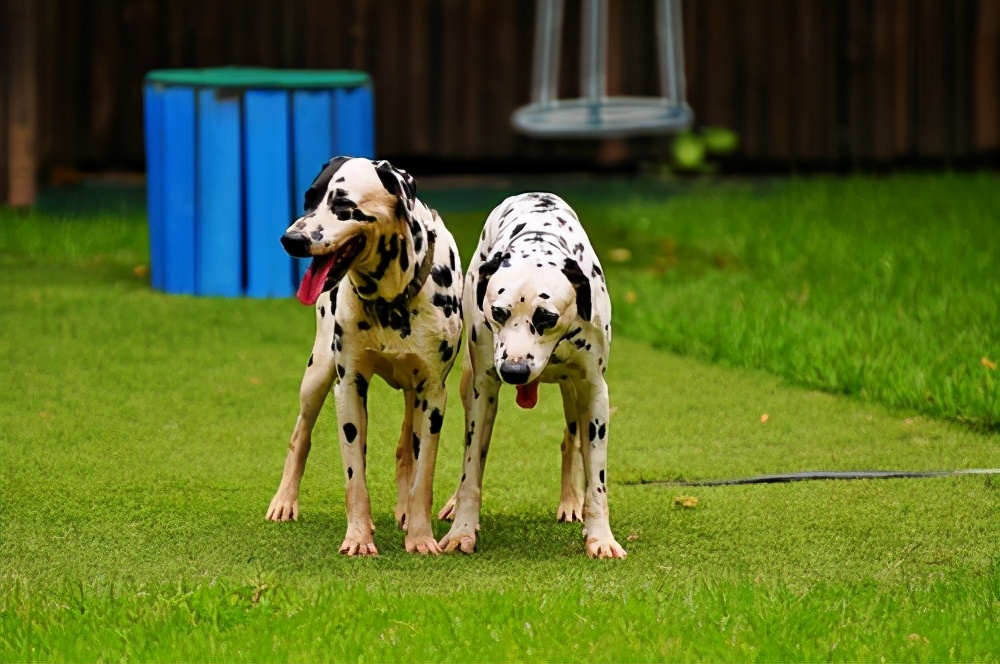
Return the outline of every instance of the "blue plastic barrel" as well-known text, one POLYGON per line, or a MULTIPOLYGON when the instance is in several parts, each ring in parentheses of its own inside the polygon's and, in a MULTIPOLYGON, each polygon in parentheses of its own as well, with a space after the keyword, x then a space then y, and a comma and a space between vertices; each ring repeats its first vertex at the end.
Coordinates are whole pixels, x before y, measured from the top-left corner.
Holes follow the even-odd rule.
POLYGON ((144 85, 147 182, 152 287, 169 293, 217 296, 283 297, 292 295, 306 266, 284 252, 277 238, 302 211, 302 196, 324 163, 336 155, 374 156, 373 100, 370 76, 362 72, 287 70, 231 67, 227 68, 158 70, 147 74, 144 85))

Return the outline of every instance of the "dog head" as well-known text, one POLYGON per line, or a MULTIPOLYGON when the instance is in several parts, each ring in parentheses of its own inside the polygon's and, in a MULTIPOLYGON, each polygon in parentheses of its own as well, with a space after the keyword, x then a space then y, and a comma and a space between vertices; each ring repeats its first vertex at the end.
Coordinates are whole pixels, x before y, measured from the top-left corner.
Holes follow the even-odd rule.
POLYGON ((289 227, 280 240, 286 252, 295 257, 313 259, 296 295, 303 304, 314 304, 321 293, 334 287, 352 267, 362 267, 371 262, 378 262, 390 247, 384 237, 396 242, 395 254, 404 249, 399 246, 400 224, 406 224, 416 199, 416 187, 412 176, 384 161, 373 161, 361 158, 337 157, 325 164, 306 192, 304 198, 304 214, 289 227), (376 246, 376 240, 381 240, 384 246, 376 246))
MULTIPOLYGON (((537 266, 533 259, 511 264, 511 254, 497 252, 478 269, 477 303, 493 333, 495 368, 503 381, 515 385, 533 386, 546 367, 557 344, 581 318, 589 321, 592 314, 590 282, 576 261, 566 257, 562 264, 537 266)), ((519 390, 519 404, 523 397, 533 405, 533 391, 524 396, 519 390)))

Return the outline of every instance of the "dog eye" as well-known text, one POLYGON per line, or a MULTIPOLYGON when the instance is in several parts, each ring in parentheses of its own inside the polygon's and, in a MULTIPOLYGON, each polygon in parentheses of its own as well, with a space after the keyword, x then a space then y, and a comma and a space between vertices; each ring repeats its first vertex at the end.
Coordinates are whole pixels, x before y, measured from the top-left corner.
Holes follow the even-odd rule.
POLYGON ((500 325, 504 324, 510 317, 510 310, 494 306, 491 311, 493 319, 500 325))
POLYGON ((539 335, 543 334, 548 330, 555 326, 558 320, 558 314, 538 306, 535 311, 532 317, 532 324, 539 335))

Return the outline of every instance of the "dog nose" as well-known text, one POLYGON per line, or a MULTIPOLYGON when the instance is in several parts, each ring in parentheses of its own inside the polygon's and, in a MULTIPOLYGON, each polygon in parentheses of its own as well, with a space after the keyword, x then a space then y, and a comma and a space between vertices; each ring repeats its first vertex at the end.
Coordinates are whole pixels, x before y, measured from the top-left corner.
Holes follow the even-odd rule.
POLYGON ((526 362, 506 360, 501 365, 499 373, 504 381, 509 384, 518 385, 527 383, 530 376, 531 371, 526 362))
POLYGON ((304 258, 310 256, 309 249, 311 242, 307 236, 297 231, 291 231, 285 233, 280 240, 283 247, 288 254, 294 257, 304 258))

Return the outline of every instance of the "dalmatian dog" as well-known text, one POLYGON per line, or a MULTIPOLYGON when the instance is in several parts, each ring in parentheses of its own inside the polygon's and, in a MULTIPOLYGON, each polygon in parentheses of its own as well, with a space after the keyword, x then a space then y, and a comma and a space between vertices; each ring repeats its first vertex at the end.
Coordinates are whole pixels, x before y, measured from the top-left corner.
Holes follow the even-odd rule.
POLYGON ((290 256, 313 259, 296 294, 299 301, 316 309, 316 337, 300 389, 300 413, 291 437, 281 482, 265 516, 270 521, 298 520, 298 491, 310 448, 312 430, 331 386, 334 393, 346 489, 347 531, 339 552, 352 556, 377 555, 366 474, 368 432, 367 393, 373 374, 404 394, 404 420, 396 452, 397 524, 405 530, 405 550, 425 554, 441 553, 431 530, 432 482, 446 402, 445 381, 459 351, 463 326, 461 296, 463 280, 456 243, 437 213, 417 199, 413 177, 384 161, 339 157, 326 163, 305 194, 305 214, 289 227, 280 241, 290 256))
POLYGON ((584 521, 585 552, 593 558, 625 558, 626 552, 615 539, 610 528, 606 472, 609 429, 609 396, 605 377, 611 341, 610 304, 601 265, 575 212, 559 197, 545 193, 530 193, 508 198, 489 215, 475 255, 467 273, 463 297, 465 324, 469 336, 468 359, 462 381, 462 396, 467 418, 463 471, 458 490, 438 515, 454 523, 439 545, 445 552, 474 552, 480 517, 483 473, 496 413, 498 392, 503 382, 517 387, 516 404, 527 409, 537 404, 539 382, 559 383, 566 422, 562 445, 562 491, 557 517, 560 521, 584 521))

